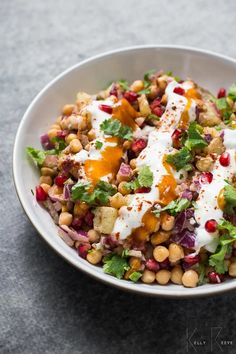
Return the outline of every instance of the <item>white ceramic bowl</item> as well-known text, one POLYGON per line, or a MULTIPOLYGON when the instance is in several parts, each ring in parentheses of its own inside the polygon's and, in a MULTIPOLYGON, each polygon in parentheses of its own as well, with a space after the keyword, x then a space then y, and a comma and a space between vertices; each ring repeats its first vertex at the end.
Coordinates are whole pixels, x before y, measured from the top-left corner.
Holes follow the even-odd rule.
POLYGON ((112 80, 124 78, 130 80, 141 78, 144 72, 152 68, 170 71, 181 77, 189 77, 195 80, 204 87, 215 92, 222 86, 227 87, 236 80, 236 60, 204 50, 175 46, 159 46, 151 45, 126 48, 99 55, 84 61, 65 71, 47 85, 37 96, 30 105, 23 117, 18 130, 15 141, 13 161, 13 169, 16 188, 19 198, 26 213, 33 224, 41 235, 54 250, 74 266, 99 280, 123 289, 149 295, 172 297, 189 297, 215 294, 236 288, 236 279, 232 279, 220 284, 209 284, 194 288, 186 288, 175 285, 162 286, 158 285, 135 284, 131 282, 117 279, 112 276, 103 273, 102 269, 92 265, 78 256, 75 250, 68 247, 57 235, 57 229, 47 212, 36 203, 31 191, 38 183, 39 173, 28 160, 25 151, 26 146, 40 147, 39 137, 50 125, 59 113, 61 108, 64 104, 74 102, 76 94, 79 90, 95 93, 102 89, 112 80))

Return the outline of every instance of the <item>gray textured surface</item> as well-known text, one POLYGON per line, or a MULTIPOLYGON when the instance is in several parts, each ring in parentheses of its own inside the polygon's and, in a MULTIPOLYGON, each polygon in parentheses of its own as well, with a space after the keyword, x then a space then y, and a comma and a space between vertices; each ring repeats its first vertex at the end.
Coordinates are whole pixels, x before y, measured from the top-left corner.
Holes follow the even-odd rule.
MULTIPOLYGON (((96 53, 123 46, 147 43, 175 43, 202 47, 236 57, 236 49, 233 36, 235 26, 236 4, 235 0, 221 1, 177 1, 133 0, 105 1, 77 0, 67 1, 57 0, 38 1, 16 0, 0 0, 0 84, 1 123, 0 132, 1 153, 0 186, 1 214, 0 237, 1 246, 0 287, 1 292, 0 305, 0 353, 81 353, 85 354, 152 353, 187 353, 186 330, 190 335, 196 326, 195 338, 200 341, 200 329, 206 333, 207 345, 197 347, 197 352, 210 352, 210 327, 222 327, 222 338, 234 341, 232 345, 222 347, 224 353, 236 353, 235 328, 235 313, 236 307, 235 294, 226 294, 217 298, 175 301, 147 298, 124 293, 96 282, 68 265, 53 252, 40 238, 24 214, 15 194, 11 174, 11 153, 15 132, 25 109, 37 92, 51 79, 69 66, 96 53)), ((213 342, 212 352, 220 352, 220 348, 213 342)), ((189 352, 194 352, 193 348, 189 347, 189 352)))

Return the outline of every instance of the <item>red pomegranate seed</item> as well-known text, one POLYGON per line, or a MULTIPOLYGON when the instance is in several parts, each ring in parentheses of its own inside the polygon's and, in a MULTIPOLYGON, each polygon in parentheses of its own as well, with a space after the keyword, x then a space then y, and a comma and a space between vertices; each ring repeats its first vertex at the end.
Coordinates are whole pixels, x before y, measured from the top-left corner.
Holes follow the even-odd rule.
POLYGON ((205 224, 205 227, 206 231, 210 233, 214 233, 217 229, 217 224, 216 220, 212 219, 208 220, 205 224))
POLYGON ((220 164, 225 167, 229 166, 230 162, 230 156, 228 152, 223 152, 225 153, 222 153, 219 159, 220 164))
POLYGON ((212 271, 208 273, 208 276, 210 283, 220 283, 224 281, 224 275, 222 274, 220 274, 214 271, 212 271))
POLYGON ((70 224, 74 227, 72 228, 78 229, 80 228, 83 222, 82 218, 77 216, 76 215, 73 219, 72 224, 70 224))
POLYGON ((158 263, 158 262, 153 259, 148 259, 145 264, 145 265, 148 270, 156 272, 157 271, 161 268, 160 267, 158 263))
POLYGON ((150 107, 153 114, 154 112, 153 111, 155 108, 160 106, 161 104, 161 99, 159 98, 157 98, 154 100, 153 101, 150 105, 150 107))
POLYGON ((180 146, 180 141, 182 134, 182 130, 180 129, 175 129, 173 133, 172 134, 172 139, 173 145, 175 148, 179 148, 180 146))
POLYGON ((132 143, 131 149, 133 152, 138 153, 142 151, 147 145, 147 141, 143 139, 136 139, 138 140, 134 141, 133 145, 132 143))
POLYGON ((68 179, 68 177, 61 175, 59 175, 55 177, 54 182, 57 186, 62 187, 64 186, 64 182, 68 179))
POLYGON ((58 131, 57 136, 59 138, 64 140, 67 135, 68 135, 68 131, 66 130, 61 130, 63 131, 58 131))
POLYGON ((185 91, 182 87, 178 86, 179 87, 175 87, 173 91, 175 93, 180 95, 184 95, 185 93, 185 91))
POLYGON ((225 88, 220 88, 217 95, 218 100, 220 98, 224 98, 226 96, 226 92, 225 88))
POLYGON ((113 114, 112 113, 113 110, 111 106, 103 104, 100 104, 99 107, 99 109, 109 114, 113 114))
POLYGON ((184 257, 184 261, 189 265, 193 265, 197 263, 199 263, 200 259, 200 257, 201 256, 197 255, 192 256, 190 253, 189 255, 187 255, 184 257))
POLYGON ((89 226, 92 227, 93 225, 94 214, 90 211, 88 211, 85 216, 84 219, 85 223, 89 226))
POLYGON ((138 97, 137 93, 130 91, 126 91, 124 94, 124 98, 131 103, 132 103, 136 102, 138 97))
POLYGON ((164 109, 162 107, 158 106, 152 109, 152 113, 159 117, 161 117, 164 112, 164 109))
POLYGON ((151 189, 150 187, 139 187, 141 188, 137 188, 135 191, 135 193, 148 193, 152 190, 151 189))
POLYGON ((116 85, 114 85, 111 87, 110 94, 111 95, 118 97, 118 91, 116 85))
POLYGON ((78 251, 79 256, 82 258, 86 259, 87 253, 88 253, 88 249, 89 249, 87 245, 79 245, 77 249, 78 251))
POLYGON ((160 269, 169 269, 170 267, 170 262, 168 258, 166 258, 163 262, 159 262, 160 269))
POLYGON ((213 178, 213 174, 210 172, 206 172, 202 173, 200 177, 200 181, 204 184, 210 184, 212 182, 213 178))
POLYGON ((36 186, 35 190, 36 194, 36 199, 38 202, 45 201, 47 198, 47 194, 41 186, 36 186))

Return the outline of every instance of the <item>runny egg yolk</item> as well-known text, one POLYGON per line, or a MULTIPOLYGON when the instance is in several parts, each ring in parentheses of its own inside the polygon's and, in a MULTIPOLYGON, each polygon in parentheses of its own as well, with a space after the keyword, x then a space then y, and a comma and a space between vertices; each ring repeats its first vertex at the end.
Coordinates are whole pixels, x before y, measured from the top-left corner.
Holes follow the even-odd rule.
POLYGON ((126 99, 121 99, 118 104, 113 107, 113 117, 117 119, 123 124, 130 127, 132 130, 136 130, 137 126, 135 122, 135 118, 139 117, 138 116, 137 112, 134 109, 126 99))
POLYGON ((184 110, 181 115, 180 121, 179 122, 178 127, 182 129, 186 129, 188 127, 189 121, 189 114, 188 112, 191 107, 192 101, 192 99, 201 99, 201 95, 200 94, 196 89, 192 88, 191 88, 187 90, 184 96, 186 97, 187 101, 187 103, 184 110))
POLYGON ((164 155, 163 158, 163 162, 162 162, 165 168, 168 173, 168 175, 163 175, 158 185, 159 193, 159 203, 163 205, 167 205, 168 204, 172 201, 177 198, 176 187, 177 187, 177 183, 173 174, 171 170, 171 166, 166 162, 166 155, 164 155))

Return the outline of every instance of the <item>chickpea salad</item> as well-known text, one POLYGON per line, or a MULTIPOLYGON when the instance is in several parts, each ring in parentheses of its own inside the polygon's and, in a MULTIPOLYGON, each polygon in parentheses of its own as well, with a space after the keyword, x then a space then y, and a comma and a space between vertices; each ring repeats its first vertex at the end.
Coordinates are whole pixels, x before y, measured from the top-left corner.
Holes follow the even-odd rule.
POLYGON ((220 283, 231 277, 236 277, 236 84, 232 84, 228 90, 220 88, 216 96, 189 79, 183 79, 162 71, 150 70, 140 79, 130 83, 124 79, 114 82, 106 89, 93 96, 79 91, 75 104, 65 104, 60 115, 41 140, 42 150, 27 146, 27 152, 42 173, 34 193, 38 203, 48 210, 58 228, 58 235, 71 247, 75 248, 79 256, 94 265, 102 265, 104 272, 121 279, 150 284, 155 283, 162 285, 172 283, 194 288, 205 283, 220 283))

